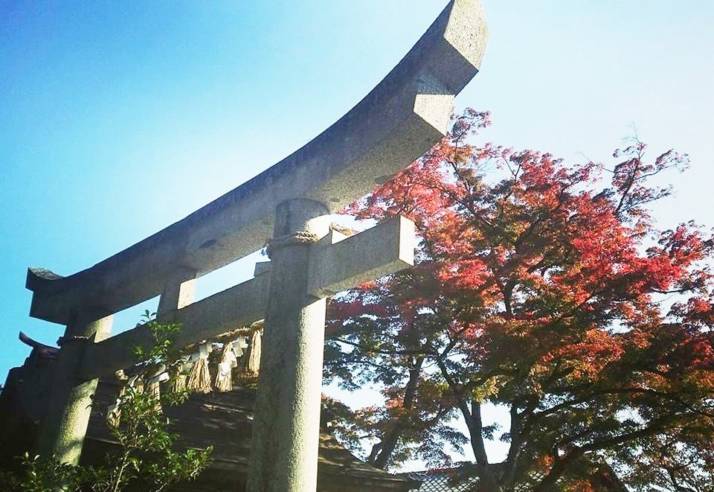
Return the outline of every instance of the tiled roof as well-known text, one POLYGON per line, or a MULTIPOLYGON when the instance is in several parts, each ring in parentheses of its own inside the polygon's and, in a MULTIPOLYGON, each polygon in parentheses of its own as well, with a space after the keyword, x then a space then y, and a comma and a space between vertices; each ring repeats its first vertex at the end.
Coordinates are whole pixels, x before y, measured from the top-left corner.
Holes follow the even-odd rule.
MULTIPOLYGON (((402 476, 415 480, 421 481, 421 487, 410 489, 410 492, 467 492, 476 490, 478 479, 475 475, 472 463, 465 462, 450 468, 403 473, 402 476)), ((513 492, 526 492, 532 489, 530 482, 516 485, 513 492)))
POLYGON ((475 486, 478 481, 477 477, 462 477, 463 470, 459 467, 448 469, 406 473, 402 475, 421 482, 421 487, 412 489, 410 492, 465 492, 475 490, 475 486))

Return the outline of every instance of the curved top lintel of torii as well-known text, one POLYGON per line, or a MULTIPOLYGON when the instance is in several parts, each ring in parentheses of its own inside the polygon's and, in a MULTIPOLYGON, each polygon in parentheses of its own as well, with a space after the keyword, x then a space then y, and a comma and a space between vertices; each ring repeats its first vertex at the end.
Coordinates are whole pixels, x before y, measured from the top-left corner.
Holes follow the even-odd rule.
POLYGON ((477 73, 486 44, 487 30, 479 0, 452 0, 409 52, 375 88, 339 120, 301 148, 260 174, 172 225, 87 269, 64 278, 45 269, 28 269, 26 287, 33 291, 31 316, 66 325, 79 312, 88 310, 100 317, 114 313, 160 294, 178 271, 190 271, 194 277, 210 272, 261 248, 271 236, 277 203, 294 198, 307 198, 322 202, 333 212, 369 192, 378 184, 408 165, 441 139, 445 132, 453 109, 453 99, 477 73))

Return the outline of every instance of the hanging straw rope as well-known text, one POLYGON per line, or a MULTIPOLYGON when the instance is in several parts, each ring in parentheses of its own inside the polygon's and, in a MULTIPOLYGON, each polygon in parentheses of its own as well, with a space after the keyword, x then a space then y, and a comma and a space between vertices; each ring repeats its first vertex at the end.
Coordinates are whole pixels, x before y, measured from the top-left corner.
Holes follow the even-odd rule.
POLYGON ((146 386, 146 392, 149 397, 155 401, 155 409, 160 412, 162 411, 161 403, 160 384, 161 383, 169 380, 169 375, 165 370, 165 366, 162 365, 155 371, 153 376, 147 379, 146 386))
POLYGON ((187 382, 187 389, 194 392, 206 394, 212 392, 210 371, 208 365, 208 356, 210 349, 210 345, 204 344, 199 347, 198 357, 190 371, 187 382))
POLYGON ((172 365, 169 371, 170 376, 169 381, 169 392, 176 394, 183 393, 187 388, 187 380, 185 360, 181 360, 172 365))

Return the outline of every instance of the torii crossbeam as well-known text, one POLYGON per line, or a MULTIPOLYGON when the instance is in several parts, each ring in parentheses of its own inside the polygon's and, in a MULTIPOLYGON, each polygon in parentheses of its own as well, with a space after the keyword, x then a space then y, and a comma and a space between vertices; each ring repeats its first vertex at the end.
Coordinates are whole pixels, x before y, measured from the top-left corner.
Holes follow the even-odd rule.
POLYGON ((167 228, 88 269, 64 278, 44 269, 29 269, 26 287, 33 291, 31 316, 67 325, 56 366, 48 413, 41 426, 40 450, 70 464, 78 460, 89 416, 88 406, 98 378, 132 364, 131 348, 151 341, 142 327, 109 338, 111 314, 161 294, 158 318, 182 323, 180 343, 189 344, 229 331, 237 326, 266 319, 248 489, 252 491, 313 491, 316 487, 320 394, 326 297, 364 281, 397 271, 413 263, 414 225, 398 217, 345 240, 329 230, 329 215, 360 197, 419 157, 445 134, 454 98, 478 71, 486 41, 486 28, 478 0, 452 0, 408 54, 361 102, 311 142, 256 177, 167 228), (192 304, 193 280, 259 249, 272 236, 270 268, 262 266, 254 279, 192 304))

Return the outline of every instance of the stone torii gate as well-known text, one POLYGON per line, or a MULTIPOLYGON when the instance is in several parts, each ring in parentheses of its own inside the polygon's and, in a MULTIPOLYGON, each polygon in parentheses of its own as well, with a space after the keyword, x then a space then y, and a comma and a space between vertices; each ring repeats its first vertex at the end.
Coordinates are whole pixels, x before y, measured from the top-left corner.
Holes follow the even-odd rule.
POLYGON ((412 265, 415 240, 413 224, 400 216, 347 239, 329 228, 329 215, 366 193, 417 158, 445 134, 454 98, 478 71, 486 40, 486 28, 478 0, 452 0, 407 55, 361 102, 311 142, 256 177, 167 228, 86 270, 64 277, 43 269, 29 269, 26 286, 33 292, 30 316, 65 325, 46 416, 41 424, 39 448, 43 455, 53 454, 65 463, 78 463, 97 379, 134 364, 132 347, 151 344, 151 334, 141 326, 110 338, 111 314, 160 294, 158 320, 182 323, 178 344, 189 345, 264 318, 264 336, 248 486, 249 491, 312 491, 316 489, 321 383, 326 297, 356 285, 412 265), (194 279, 258 250, 270 236, 270 262, 257 263, 255 278, 197 302, 192 302, 194 279))

